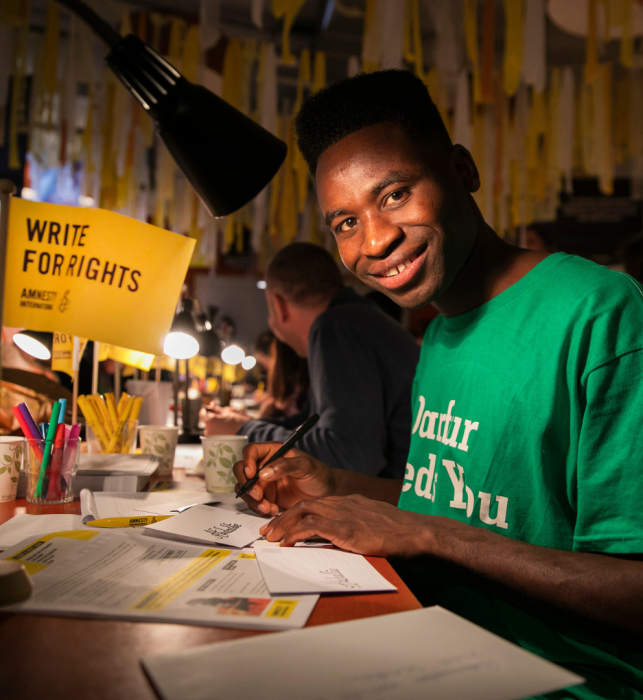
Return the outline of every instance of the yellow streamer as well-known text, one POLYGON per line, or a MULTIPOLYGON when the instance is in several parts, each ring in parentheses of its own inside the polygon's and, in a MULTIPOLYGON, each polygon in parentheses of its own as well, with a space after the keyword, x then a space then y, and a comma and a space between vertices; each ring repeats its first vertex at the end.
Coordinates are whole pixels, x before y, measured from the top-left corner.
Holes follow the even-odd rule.
POLYGON ((585 83, 589 85, 593 83, 598 76, 599 71, 597 47, 597 0, 588 0, 588 31, 586 43, 585 83))
POLYGON ((510 97, 516 93, 520 82, 522 68, 523 36, 524 15, 523 0, 504 0, 505 16, 505 50, 503 64, 503 86, 505 94, 510 97))
POLYGON ((22 127, 20 116, 23 99, 23 80, 25 72, 31 7, 29 0, 25 0, 21 4, 22 22, 19 33, 14 63, 14 70, 11 97, 11 106, 9 124, 9 155, 8 160, 9 168, 17 170, 23 167, 19 157, 18 136, 22 127))
POLYGON ((59 38, 59 7, 57 3, 52 0, 48 0, 47 4, 45 30, 44 45, 44 92, 52 97, 57 91, 58 42, 59 38))
POLYGON ((481 102, 481 93, 480 70, 478 50, 477 11, 477 0, 465 0, 465 36, 467 52, 468 57, 472 65, 473 79, 473 99, 475 105, 481 102))
POLYGON ((379 63, 374 58, 374 56, 370 56, 371 50, 376 43, 375 39, 378 32, 376 13, 376 0, 366 0, 366 5, 362 43, 363 63, 362 68, 365 73, 373 72, 379 70, 379 63))
POLYGON ((286 128, 286 142, 288 145, 288 151, 284 165, 283 182, 280 207, 280 222, 284 243, 288 244, 293 241, 297 234, 297 211, 295 201, 295 181, 293 167, 293 143, 294 139, 292 119, 289 117, 286 128))
POLYGON ((416 75, 424 81, 424 73, 419 6, 419 0, 407 0, 406 7, 406 13, 404 35, 404 47, 403 51, 405 60, 414 65, 416 75))
POLYGON ((634 64, 634 46, 632 20, 632 4, 633 0, 622 0, 622 34, 620 46, 620 61, 623 66, 627 68, 632 68, 634 64))
POLYGON ((183 75, 189 80, 193 82, 196 80, 197 67, 199 56, 199 26, 193 23, 188 30, 185 40, 183 53, 181 61, 181 67, 183 75))
MULTIPOLYGON (((294 139, 293 140, 293 146, 295 150, 293 157, 293 166, 295 173, 298 207, 299 212, 304 212, 308 191, 308 170, 307 165, 294 139)), ((293 119, 298 112, 303 100, 304 88, 309 85, 311 77, 310 52, 304 48, 299 57, 299 65, 297 89, 297 96, 293 112, 293 119)))
POLYGON ((290 51, 290 45, 289 36, 292 25, 305 0, 273 0, 272 5, 272 10, 274 17, 278 19, 283 17, 282 40, 282 60, 285 65, 293 64, 294 58, 290 51))
POLYGON ((317 51, 315 55, 312 88, 312 92, 318 91, 326 86, 326 56, 324 51, 317 51))
POLYGON ((236 39, 230 39, 226 49, 223 66, 223 73, 222 98, 237 109, 241 108, 242 88, 242 49, 241 42, 236 39))

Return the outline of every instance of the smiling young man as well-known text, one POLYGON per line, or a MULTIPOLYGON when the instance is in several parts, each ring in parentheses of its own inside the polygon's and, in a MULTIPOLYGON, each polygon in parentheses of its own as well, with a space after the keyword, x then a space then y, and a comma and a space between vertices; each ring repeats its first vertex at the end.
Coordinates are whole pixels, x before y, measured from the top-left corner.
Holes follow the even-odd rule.
MULTIPOLYGON (((403 575, 423 602, 441 604, 499 634, 588 678, 586 685, 556 694, 555 698, 643 698, 643 561, 643 512, 637 495, 642 487, 643 416, 643 292, 632 279, 573 256, 525 251, 504 243, 484 221, 471 195, 480 185, 477 168, 466 148, 452 144, 424 85, 407 72, 387 71, 352 78, 313 95, 297 117, 298 142, 315 178, 320 206, 334 235, 344 264, 360 279, 407 308, 432 303, 442 314, 428 328, 414 382, 412 436, 405 480, 394 482, 334 470, 296 449, 264 470, 245 500, 258 512, 277 516, 263 530, 267 538, 287 546, 312 535, 327 537, 344 550, 400 558, 403 575)), ((276 448, 275 443, 248 446, 235 470, 241 485, 276 448)))

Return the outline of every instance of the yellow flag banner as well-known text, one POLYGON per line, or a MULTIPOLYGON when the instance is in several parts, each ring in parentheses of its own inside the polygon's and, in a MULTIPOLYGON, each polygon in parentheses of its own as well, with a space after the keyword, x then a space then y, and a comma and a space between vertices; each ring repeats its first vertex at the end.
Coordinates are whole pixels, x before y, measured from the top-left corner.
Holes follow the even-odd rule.
POLYGON ((169 329, 195 244, 194 240, 109 211, 33 202, 14 198, 10 204, 4 312, 4 323, 9 326, 54 332, 63 332, 151 354, 162 354, 164 339, 169 329))
MULTIPOLYGON (((63 333, 53 332, 51 364, 53 371, 59 371, 68 374, 72 379, 74 378, 73 365, 73 343, 74 335, 67 333, 63 333)), ((87 338, 80 338, 79 359, 81 358, 87 343, 87 338)))
POLYGON ((107 347, 106 355, 106 359, 111 359, 125 365, 140 369, 144 371, 149 371, 153 363, 155 357, 154 355, 124 348, 117 346, 111 345, 107 347))

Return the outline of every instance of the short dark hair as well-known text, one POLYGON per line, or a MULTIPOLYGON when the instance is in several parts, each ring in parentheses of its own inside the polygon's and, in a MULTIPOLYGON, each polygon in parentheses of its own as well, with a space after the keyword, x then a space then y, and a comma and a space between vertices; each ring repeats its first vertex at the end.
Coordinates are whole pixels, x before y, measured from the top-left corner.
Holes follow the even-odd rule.
POLYGON ((423 82, 407 70, 386 70, 367 74, 358 74, 314 93, 304 102, 297 115, 295 125, 298 146, 314 176, 318 161, 324 151, 347 136, 369 126, 384 122, 392 123, 400 126, 412 141, 425 143, 433 139, 447 146, 452 144, 443 121, 423 82))
POLYGON ((284 296, 298 306, 312 306, 332 298, 343 286, 341 273, 331 254, 324 248, 310 243, 298 242, 289 245, 279 250, 269 265, 266 276, 269 287, 276 286, 283 292, 284 296))

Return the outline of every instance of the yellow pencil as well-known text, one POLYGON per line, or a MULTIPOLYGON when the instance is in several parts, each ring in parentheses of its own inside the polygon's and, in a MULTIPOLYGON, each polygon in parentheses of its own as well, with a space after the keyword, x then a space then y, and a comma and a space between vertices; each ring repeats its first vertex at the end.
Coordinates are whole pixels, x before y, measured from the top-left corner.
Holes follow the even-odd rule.
POLYGON ((107 452, 113 452, 115 448, 117 442, 120 436, 125 423, 128 419, 130 413, 134 402, 134 397, 130 397, 127 404, 124 409, 118 425, 113 435, 107 448, 107 452))
POLYGON ((119 419, 113 394, 107 393, 104 398, 109 415, 111 420, 117 425, 119 419))

